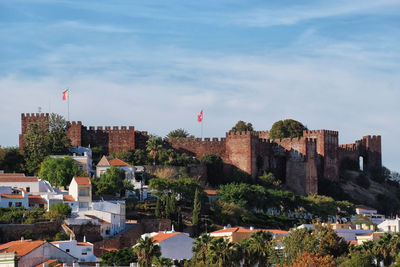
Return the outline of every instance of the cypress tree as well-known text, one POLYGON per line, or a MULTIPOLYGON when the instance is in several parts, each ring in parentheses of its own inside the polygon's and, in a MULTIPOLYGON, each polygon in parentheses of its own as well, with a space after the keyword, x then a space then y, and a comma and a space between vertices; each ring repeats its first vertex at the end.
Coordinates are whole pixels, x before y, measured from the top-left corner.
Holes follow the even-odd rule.
POLYGON ((199 225, 200 214, 201 210, 201 202, 199 198, 199 193, 198 189, 196 189, 195 194, 194 204, 192 220, 192 223, 197 229, 199 225))
POLYGON ((155 215, 157 218, 161 218, 161 203, 160 198, 157 198, 155 213, 155 215))
POLYGON ((176 207, 176 203, 175 194, 171 194, 169 202, 169 215, 171 220, 175 220, 175 216, 176 212, 175 213, 176 207))

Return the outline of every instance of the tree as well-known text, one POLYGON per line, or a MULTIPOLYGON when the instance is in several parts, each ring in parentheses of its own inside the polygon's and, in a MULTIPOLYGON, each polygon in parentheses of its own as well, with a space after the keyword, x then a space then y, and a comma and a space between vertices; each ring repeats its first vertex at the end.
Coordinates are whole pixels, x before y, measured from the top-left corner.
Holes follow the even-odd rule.
POLYGON ((266 267, 270 265, 272 263, 270 259, 274 250, 274 244, 273 242, 271 233, 263 231, 258 231, 252 235, 249 241, 249 246, 252 252, 252 254, 259 267, 266 267))
POLYGON ((307 129, 302 123, 295 120, 289 119, 285 119, 287 120, 282 120, 275 122, 270 130, 269 135, 270 139, 274 139, 289 138, 301 137, 303 134, 303 130, 307 130, 307 129))
POLYGON ((199 237, 195 238, 194 243, 193 241, 193 246, 192 250, 194 253, 193 259, 194 259, 196 263, 201 263, 205 265, 207 261, 208 250, 213 239, 211 236, 206 233, 202 233, 199 237))
POLYGON ((170 131, 167 135, 167 138, 183 138, 194 137, 190 135, 189 132, 188 132, 184 129, 182 128, 181 128, 174 130, 170 131))
POLYGON ((117 158, 123 161, 128 163, 133 164, 134 160, 134 156, 135 154, 134 150, 130 150, 128 151, 121 151, 114 153, 110 154, 111 158, 117 158))
POLYGON ((349 258, 341 264, 338 266, 343 267, 352 267, 356 266, 371 267, 376 266, 372 264, 372 255, 368 252, 364 251, 360 251, 356 250, 357 251, 352 251, 349 258))
POLYGON ((149 160, 149 157, 144 150, 140 149, 135 149, 134 152, 133 159, 133 164, 136 166, 140 165, 144 165, 151 164, 151 157, 149 160))
POLYGON ((102 265, 113 266, 128 266, 131 264, 129 263, 137 262, 137 258, 136 253, 135 253, 133 248, 127 247, 129 248, 123 248, 119 250, 108 251, 104 253, 101 257, 102 261, 101 260, 102 265))
POLYGON ((124 170, 114 166, 108 168, 104 174, 102 174, 98 180, 92 180, 93 183, 96 189, 96 194, 100 195, 103 194, 109 194, 114 195, 117 193, 121 194, 125 191, 124 184, 125 174, 124 170))
POLYGON ((343 238, 338 236, 336 232, 329 225, 326 227, 321 226, 323 225, 317 224, 316 227, 317 231, 312 234, 316 234, 319 241, 318 249, 317 251, 323 256, 328 255, 332 256, 336 258, 348 252, 348 245, 344 240, 343 238))
POLYGON ((253 267, 256 263, 256 258, 254 254, 254 250, 251 248, 250 243, 250 239, 243 239, 239 242, 234 244, 233 250, 234 252, 235 261, 237 262, 241 262, 243 267, 253 267))
POLYGON ((213 264, 217 264, 217 266, 223 267, 227 266, 231 266, 233 261, 233 252, 232 248, 234 244, 228 241, 230 240, 226 240, 222 238, 215 238, 210 242, 209 252, 207 256, 208 261, 213 264))
POLYGON ((306 267, 304 266, 311 267, 318 267, 322 266, 327 267, 335 267, 336 265, 332 257, 330 256, 322 256, 317 253, 307 252, 305 252, 301 254, 289 265, 284 264, 283 267, 306 267))
POLYGON ((192 223, 194 227, 195 227, 198 232, 199 229, 199 222, 201 210, 201 202, 199 197, 199 193, 198 189, 196 189, 195 194, 194 205, 193 210, 192 223))
POLYGON ((68 204, 61 202, 60 202, 50 206, 49 212, 45 215, 51 220, 58 220, 66 218, 66 217, 70 217, 72 210, 72 209, 68 204))
POLYGON ((46 144, 46 136, 48 133, 48 129, 47 125, 40 123, 30 123, 28 126, 27 132, 24 136, 25 140, 24 155, 25 153, 26 168, 29 173, 36 173, 39 169, 41 164, 44 159, 48 154, 48 148, 46 144))
POLYGON ((155 166, 157 157, 160 151, 163 147, 163 143, 161 137, 151 136, 148 140, 146 144, 146 149, 149 153, 150 155, 153 159, 153 166, 154 164, 155 166))
POLYGON ((55 241, 68 240, 70 238, 65 232, 61 231, 57 233, 54 238, 55 241))
POLYGON ((49 133, 46 137, 46 144, 50 153, 54 155, 63 155, 68 154, 71 146, 71 143, 67 135, 67 124, 65 119, 59 114, 51 113, 49 119, 49 133))
POLYGON ((155 215, 157 218, 161 218, 162 217, 161 214, 161 202, 160 198, 157 198, 155 211, 155 215))
POLYGON ((20 173, 24 172, 24 167, 25 163, 23 154, 21 150, 17 147, 13 147, 3 148, 0 147, 0 170, 4 170, 4 172, 9 173, 20 173))
POLYGON ((140 238, 134 248, 134 250, 137 256, 138 260, 138 264, 142 267, 151 267, 153 258, 162 256, 161 255, 161 251, 159 246, 154 244, 152 238, 150 237, 146 237, 144 238, 140 238))
POLYGON ((289 263, 296 259, 299 255, 305 252, 309 252, 316 253, 317 249, 318 241, 316 236, 312 235, 310 230, 305 228, 301 229, 298 229, 291 231, 290 235, 283 238, 282 243, 284 247, 283 251, 283 255, 285 256, 284 260, 289 263))
POLYGON ((230 131, 231 132, 237 132, 250 131, 254 131, 253 127, 251 123, 247 123, 241 120, 239 120, 232 128, 230 131))
POLYGON ((81 173, 75 161, 70 157, 58 158, 48 157, 42 164, 39 173, 39 178, 45 180, 49 181, 54 187, 60 186, 64 186, 64 187, 69 185, 73 177, 81 173))
POLYGON ((154 266, 161 267, 169 267, 173 265, 173 261, 171 259, 163 257, 154 257, 152 261, 152 263, 154 266))
POLYGON ((222 183, 224 179, 223 169, 224 165, 222 158, 220 156, 213 154, 206 154, 201 158, 201 162, 206 165, 207 169, 207 179, 209 184, 213 186, 214 186, 218 185, 222 183))

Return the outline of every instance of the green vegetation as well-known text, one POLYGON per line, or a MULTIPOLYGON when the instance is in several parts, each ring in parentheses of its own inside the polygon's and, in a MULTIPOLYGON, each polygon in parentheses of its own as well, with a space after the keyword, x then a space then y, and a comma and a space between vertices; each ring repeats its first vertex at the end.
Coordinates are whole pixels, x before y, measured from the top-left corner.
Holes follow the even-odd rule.
POLYGON ((61 186, 65 187, 69 185, 71 181, 74 176, 83 175, 83 173, 79 169, 77 164, 71 157, 57 158, 48 157, 41 165, 39 173, 39 178, 45 180, 49 181, 52 186, 56 187, 61 186))
POLYGON ((190 133, 185 130, 186 129, 181 128, 170 131, 167 135, 167 138, 194 138, 194 136, 190 135, 190 133))
POLYGON ((69 235, 68 236, 65 232, 61 231, 57 233, 54 238, 54 241, 58 241, 67 240, 70 238, 69 235))
POLYGON ((152 238, 150 237, 146 237, 144 238, 139 238, 138 242, 134 248, 134 252, 136 253, 138 261, 138 264, 142 267, 151 267, 154 259, 161 256, 160 246, 154 244, 152 238))
POLYGON ((0 224, 31 224, 42 221, 46 221, 48 220, 45 215, 45 210, 37 207, 31 210, 27 210, 23 208, 16 208, 13 207, 9 208, 0 208, 0 224))
POLYGON ((254 131, 253 127, 251 123, 247 123, 241 120, 239 120, 232 128, 230 131, 231 132, 239 132, 250 131, 254 131))
POLYGON ((105 173, 101 175, 99 179, 92 179, 92 183, 95 190, 95 194, 99 195, 104 194, 109 194, 114 195, 118 193, 122 195, 125 191, 124 181, 125 177, 125 173, 123 169, 117 167, 111 166, 113 167, 108 168, 105 173))
POLYGON ((46 144, 48 148, 49 153, 53 155, 63 155, 68 154, 71 146, 70 140, 67 136, 67 127, 66 120, 60 115, 52 113, 49 118, 49 132, 46 136, 46 144))
POLYGON ((46 213, 46 217, 52 221, 57 220, 64 219, 71 216, 72 209, 68 204, 61 202, 59 202, 59 203, 51 205, 49 210, 50 211, 46 213))
POLYGON ((307 129, 302 123, 292 119, 285 119, 287 120, 282 120, 275 122, 270 130, 269 135, 270 139, 292 138, 299 137, 303 136, 303 130, 307 129))
POLYGON ((193 208, 192 223, 196 231, 196 233, 199 229, 200 218, 201 210, 201 202, 199 194, 200 194, 199 190, 197 189, 196 188, 195 195, 193 208))
POLYGON ((0 147, 0 170, 2 170, 7 173, 23 173, 25 170, 25 164, 23 152, 17 147, 13 147, 3 148, 0 147))
POLYGON ((101 260, 101 265, 110 266, 128 266, 133 262, 137 262, 137 256, 133 249, 134 248, 123 248, 119 250, 105 252, 101 257, 102 261, 101 260))

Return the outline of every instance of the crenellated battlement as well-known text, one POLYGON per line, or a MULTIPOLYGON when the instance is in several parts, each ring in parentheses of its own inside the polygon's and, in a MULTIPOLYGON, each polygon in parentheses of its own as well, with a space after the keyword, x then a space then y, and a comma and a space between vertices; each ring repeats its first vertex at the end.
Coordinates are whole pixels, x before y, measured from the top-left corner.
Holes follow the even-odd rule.
POLYGON ((304 130, 303 132, 303 136, 316 135, 321 135, 328 134, 334 136, 338 136, 339 134, 339 132, 337 131, 322 129, 320 130, 304 130))
POLYGON ((49 117, 49 113, 22 113, 21 116, 22 119, 28 118, 29 119, 34 119, 47 118, 49 117))
POLYGON ((356 151, 358 150, 358 146, 355 142, 354 144, 343 144, 338 146, 339 150, 344 151, 356 151))
POLYGON ((194 145, 213 144, 222 144, 226 142, 226 138, 219 138, 213 137, 215 138, 203 138, 205 139, 199 138, 165 138, 164 140, 167 142, 173 143, 175 145, 187 145, 189 144, 194 145))
POLYGON ((82 126, 85 131, 92 132, 96 132, 101 133, 99 132, 114 133, 120 133, 131 132, 135 132, 134 127, 132 126, 119 126, 121 127, 115 126, 96 126, 98 127, 93 126, 89 126, 89 130, 86 126, 82 126))

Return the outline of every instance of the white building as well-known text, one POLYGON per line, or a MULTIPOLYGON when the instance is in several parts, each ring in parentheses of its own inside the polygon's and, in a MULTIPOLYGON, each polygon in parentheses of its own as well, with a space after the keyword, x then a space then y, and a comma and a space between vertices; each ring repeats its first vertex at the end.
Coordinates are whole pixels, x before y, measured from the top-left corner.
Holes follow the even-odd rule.
POLYGON ((84 240, 83 242, 79 242, 76 240, 69 240, 65 241, 58 241, 52 242, 50 243, 57 247, 76 258, 77 258, 80 263, 89 262, 99 262, 100 260, 94 255, 94 251, 93 244, 84 240))
MULTIPOLYGON (((378 214, 376 209, 375 209, 360 205, 356 207, 356 214, 364 216, 368 218, 372 221, 372 223, 377 225, 385 221, 385 215, 379 214, 378 214)), ((352 220, 354 217, 353 215, 352 220)))
POLYGON ((0 245, 0 255, 9 255, 13 253, 16 255, 15 260, 13 265, 8 265, 11 266, 28 267, 35 266, 52 259, 57 261, 61 263, 65 263, 71 266, 77 259, 52 244, 45 241, 17 240, 18 241, 13 241, 0 245))
POLYGON ((38 177, 30 177, 26 176, 23 174, 0 174, 0 186, 4 186, 8 187, 19 188, 26 190, 26 192, 30 193, 31 192, 40 192, 39 187, 39 181, 38 177))
POLYGON ((29 209, 29 201, 28 194, 25 190, 21 189, 21 190, 9 188, 13 191, 12 192, 11 194, 0 194, 0 207, 13 207, 29 209))
POLYGON ((75 202, 78 206, 78 210, 88 210, 91 205, 92 199, 92 187, 91 182, 89 177, 73 177, 73 178, 69 186, 69 195, 73 197, 68 200, 68 201, 75 202))
POLYGON ((400 218, 397 218, 393 219, 387 219, 381 223, 377 226, 379 231, 389 233, 391 234, 396 233, 400 231, 400 218))
POLYGON ((76 147, 72 147, 71 150, 72 156, 68 155, 51 155, 50 157, 54 158, 58 158, 71 157, 77 164, 79 169, 83 171, 90 177, 93 173, 92 166, 93 168, 92 155, 92 150, 89 148, 78 146, 76 147))
POLYGON ((148 233, 141 236, 143 238, 147 237, 151 237, 156 244, 160 246, 161 252, 161 256, 167 258, 174 260, 179 260, 188 259, 192 258, 193 254, 192 250, 193 244, 194 239, 190 237, 188 233, 175 232, 173 229, 172 231, 158 232, 148 233))

